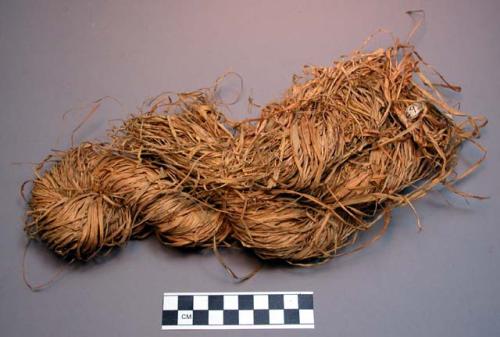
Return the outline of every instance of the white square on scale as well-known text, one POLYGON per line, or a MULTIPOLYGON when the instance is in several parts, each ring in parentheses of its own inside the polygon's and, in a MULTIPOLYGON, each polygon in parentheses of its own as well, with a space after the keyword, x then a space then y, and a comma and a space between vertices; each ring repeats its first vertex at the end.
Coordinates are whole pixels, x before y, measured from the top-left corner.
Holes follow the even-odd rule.
POLYGON ((314 317, 313 310, 311 309, 300 309, 299 312, 299 316, 300 324, 314 324, 314 317))
POLYGON ((289 295, 284 295, 284 309, 298 309, 298 295, 294 294, 296 295, 287 294, 289 295))
POLYGON ((221 310, 209 310, 208 313, 208 324, 211 325, 222 325, 223 323, 223 311, 221 310))
POLYGON ((238 296, 236 295, 224 295, 223 302, 223 308, 226 310, 238 310, 238 296))
POLYGON ((193 310, 208 310, 208 296, 206 295, 194 295, 193 298, 193 310))
POLYGON ((164 296, 163 309, 164 310, 178 310, 178 297, 176 296, 170 296, 166 295, 168 296, 164 296))
POLYGON ((178 321, 177 319, 178 325, 192 325, 193 323, 193 312, 190 310, 179 310, 178 313, 178 321))
POLYGON ((270 310, 269 311, 269 320, 270 324, 284 324, 284 310, 280 309, 274 310, 276 309, 272 309, 270 310))
POLYGON ((269 307, 268 299, 268 295, 254 295, 254 309, 268 309, 269 307))
POLYGON ((254 314, 253 316, 254 311, 252 310, 239 310, 239 324, 242 325, 250 325, 254 324, 254 314))

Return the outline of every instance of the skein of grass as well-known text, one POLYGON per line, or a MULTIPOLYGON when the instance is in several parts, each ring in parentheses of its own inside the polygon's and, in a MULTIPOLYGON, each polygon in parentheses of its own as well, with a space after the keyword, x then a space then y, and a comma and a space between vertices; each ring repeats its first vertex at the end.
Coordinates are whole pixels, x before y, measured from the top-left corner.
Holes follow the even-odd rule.
POLYGON ((25 230, 29 237, 45 242, 48 248, 66 259, 86 261, 123 245, 129 240, 143 238, 152 233, 164 244, 179 247, 201 247, 243 245, 264 260, 278 260, 299 265, 318 264, 362 246, 356 246, 360 233, 370 230, 378 219, 385 217, 385 228, 389 225, 391 212, 395 207, 410 205, 439 184, 459 194, 453 184, 471 173, 480 164, 484 157, 459 176, 455 171, 460 148, 467 141, 486 151, 475 141, 486 122, 484 118, 460 112, 446 103, 438 89, 460 90, 445 81, 435 85, 423 71, 430 69, 411 45, 397 42, 391 47, 370 52, 355 51, 350 57, 339 59, 329 67, 308 66, 301 77, 297 77, 281 99, 264 106, 258 118, 235 122, 225 117, 211 89, 173 95, 161 95, 150 101, 146 110, 130 117, 110 132, 110 142, 105 144, 85 142, 66 151, 53 154, 47 171, 37 170, 33 185, 25 230))

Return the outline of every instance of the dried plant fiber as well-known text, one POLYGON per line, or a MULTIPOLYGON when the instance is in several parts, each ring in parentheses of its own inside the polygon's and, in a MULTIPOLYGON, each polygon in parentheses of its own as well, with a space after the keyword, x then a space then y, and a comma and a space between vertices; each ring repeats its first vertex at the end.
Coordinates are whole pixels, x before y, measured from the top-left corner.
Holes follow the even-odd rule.
POLYGON ((433 83, 428 73, 432 71, 411 45, 396 42, 393 46, 368 52, 356 51, 326 67, 306 66, 302 77, 296 77, 282 98, 263 107, 259 117, 251 120, 233 121, 225 117, 213 90, 207 89, 174 95, 164 94, 150 100, 144 109, 110 131, 109 143, 86 142, 62 152, 55 152, 37 168, 29 201, 25 230, 29 237, 43 241, 50 250, 67 259, 85 261, 153 233, 164 245, 179 247, 210 247, 242 245, 264 260, 278 260, 301 265, 317 264, 361 246, 357 243, 360 233, 367 231, 382 217, 389 226, 391 211, 424 196, 438 184, 460 194, 452 184, 473 172, 482 159, 461 174, 455 172, 460 146, 467 141, 484 150, 476 141, 487 120, 458 111, 447 103, 439 90, 460 90, 441 78, 441 83, 433 83))

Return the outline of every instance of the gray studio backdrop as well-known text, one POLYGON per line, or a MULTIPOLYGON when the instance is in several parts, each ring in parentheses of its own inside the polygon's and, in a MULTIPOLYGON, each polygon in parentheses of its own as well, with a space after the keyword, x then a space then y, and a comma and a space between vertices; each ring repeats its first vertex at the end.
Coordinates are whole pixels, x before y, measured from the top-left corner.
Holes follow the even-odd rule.
MULTIPOLYGON (((253 336, 500 336, 500 250, 499 157, 500 43, 500 1, 129 1, 0 1, 0 336, 253 336), (166 90, 179 91, 206 87, 227 70, 237 71, 245 80, 243 99, 230 109, 233 119, 257 115, 258 110, 247 112, 246 99, 250 94, 259 104, 278 98, 304 64, 329 64, 331 60, 358 47, 367 36, 382 26, 405 38, 412 22, 403 12, 418 8, 426 10, 426 24, 414 39, 421 54, 452 82, 462 85, 463 93, 452 97, 460 101, 462 109, 486 115, 490 121, 481 142, 490 150, 485 165, 459 187, 463 190, 490 196, 489 201, 465 201, 455 197, 434 192, 416 204, 425 229, 418 234, 413 214, 407 208, 396 211, 389 231, 381 241, 361 252, 309 270, 268 266, 243 285, 234 283, 210 252, 184 254, 178 250, 163 248, 155 239, 131 243, 111 259, 82 268, 66 268, 64 277, 47 290, 33 294, 21 280, 21 260, 26 240, 21 229, 24 206, 18 192, 21 183, 32 176, 30 162, 40 161, 51 148, 67 148, 71 131, 83 117, 88 103, 107 95, 118 98, 122 106, 109 99, 76 136, 77 140, 103 138, 110 119, 126 118, 145 98, 166 90), (258 331, 160 332, 161 303, 163 291, 277 291, 282 290, 314 290, 317 328, 311 331, 258 331), (73 108, 63 121, 62 114, 73 108)), ((62 264, 38 245, 29 250, 27 262, 30 277, 35 283, 49 279, 62 264)), ((245 254, 225 253, 237 272, 244 273, 254 268, 257 262, 245 254)), ((239 84, 228 79, 221 92, 229 99, 239 84)), ((469 147, 463 152, 470 161, 478 157, 469 147)), ((371 46, 384 46, 389 41, 382 37, 371 46)))

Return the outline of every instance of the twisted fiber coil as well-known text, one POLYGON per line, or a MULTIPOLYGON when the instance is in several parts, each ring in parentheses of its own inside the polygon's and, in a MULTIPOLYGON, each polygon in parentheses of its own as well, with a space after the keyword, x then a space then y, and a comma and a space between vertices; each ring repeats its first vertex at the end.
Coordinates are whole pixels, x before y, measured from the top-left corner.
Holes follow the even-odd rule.
POLYGON ((209 89, 175 95, 163 94, 149 101, 144 111, 132 116, 110 132, 111 141, 107 144, 83 143, 65 152, 54 153, 47 162, 53 163, 46 170, 38 169, 34 180, 25 229, 29 237, 41 239, 56 254, 70 259, 87 260, 123 245, 129 240, 142 238, 152 233, 164 244, 179 247, 204 247, 239 244, 252 250, 262 259, 281 260, 294 264, 307 264, 323 262, 346 251, 346 247, 353 246, 361 233, 368 230, 384 215, 388 225, 391 209, 401 205, 410 205, 439 183, 456 192, 452 184, 472 172, 482 159, 459 176, 454 170, 460 146, 467 140, 484 150, 475 140, 487 120, 462 113, 447 104, 437 89, 441 87, 459 90, 442 79, 440 85, 432 82, 420 68, 429 69, 411 45, 397 43, 391 47, 366 53, 359 50, 327 67, 306 66, 303 77, 296 77, 282 99, 263 107, 259 118, 237 122, 227 119, 221 111, 213 92, 209 89), (416 116, 407 112, 411 105, 419 110, 416 116))

